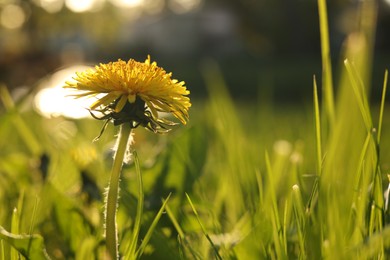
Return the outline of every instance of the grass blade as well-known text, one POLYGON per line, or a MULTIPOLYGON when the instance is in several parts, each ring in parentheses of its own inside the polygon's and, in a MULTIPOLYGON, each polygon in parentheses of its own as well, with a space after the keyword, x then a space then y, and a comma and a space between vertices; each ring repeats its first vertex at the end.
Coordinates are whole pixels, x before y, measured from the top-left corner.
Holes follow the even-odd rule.
MULTIPOLYGON (((184 246, 187 245, 189 244, 186 237, 185 238, 185 234, 183 230, 180 226, 178 221, 174 215, 168 204, 165 207, 168 216, 172 222, 173 225, 178 233, 178 239, 180 254, 181 259, 186 259, 184 256, 184 246)), ((188 246, 189 252, 191 253, 192 259, 201 259, 201 258, 194 249, 190 246, 188 246)))
POLYGON ((285 255, 288 255, 288 250, 287 235, 287 231, 289 220, 289 203, 288 199, 286 199, 284 208, 283 221, 283 241, 284 247, 283 247, 285 255))
POLYGON ((134 223, 133 232, 133 236, 130 244, 127 250, 126 251, 126 259, 135 259, 136 253, 135 255, 141 224, 141 220, 143 213, 144 198, 143 185, 142 177, 140 169, 139 159, 136 151, 132 151, 133 156, 135 165, 135 171, 136 171, 139 189, 138 198, 138 202, 136 215, 134 223))
POLYGON ((3 239, 0 239, 0 259, 6 259, 5 256, 5 251, 3 239))
POLYGON ((147 245, 151 238, 152 234, 160 219, 163 213, 166 208, 167 202, 168 202, 171 195, 171 192, 163 202, 163 204, 157 214, 149 228, 144 238, 143 238, 142 242, 137 251, 136 254, 135 253, 137 259, 141 257, 147 245))
POLYGON ((4 228, 0 226, 0 238, 6 241, 22 255, 28 259, 41 260, 45 260, 50 259, 46 252, 44 245, 43 237, 38 235, 18 235, 7 232, 4 228))
POLYGON ((185 235, 183 230, 180 226, 178 220, 177 220, 169 206, 170 205, 166 205, 165 208, 168 215, 173 225, 178 233, 178 234, 181 239, 184 239, 185 235))
POLYGON ((377 141, 379 145, 380 141, 382 131, 383 113, 384 115, 385 98, 387 89, 388 75, 388 70, 386 70, 385 73, 383 85, 382 92, 381 103, 379 117, 378 130, 377 141))
POLYGON ((318 6, 320 29, 321 46, 322 62, 322 80, 323 94, 325 108, 330 125, 333 126, 335 121, 335 110, 333 88, 332 69, 331 64, 331 60, 329 38, 328 20, 327 11, 326 0, 318 0, 318 6))
MULTIPOLYGON (((20 218, 19 213, 16 207, 15 209, 14 207, 12 215, 11 228, 11 233, 15 234, 19 234, 19 226, 20 218)), ((18 251, 14 248, 12 246, 11 251, 11 260, 17 260, 19 259, 19 255, 18 251)))
POLYGON ((221 260, 222 260, 222 258, 219 253, 218 250, 210 237, 201 221, 197 211, 192 202, 188 194, 186 193, 187 200, 188 200, 193 211, 199 224, 201 228, 203 233, 206 237, 213 249, 217 258, 221 260))
POLYGON ((269 185, 269 189, 268 193, 270 197, 271 202, 270 209, 272 209, 271 219, 273 227, 273 236, 276 255, 277 259, 285 259, 286 257, 284 250, 281 248, 286 248, 286 245, 284 245, 283 232, 282 226, 280 222, 280 218, 276 196, 277 196, 275 184, 275 176, 273 170, 271 166, 272 165, 267 150, 265 156, 266 165, 266 169, 269 185))
POLYGON ((372 123, 369 109, 368 104, 367 97, 364 92, 364 88, 362 80, 360 79, 355 67, 350 63, 348 59, 347 58, 344 62, 354 93, 356 97, 356 100, 358 105, 365 124, 366 128, 368 132, 371 132, 372 127, 372 123))
POLYGON ((300 258, 306 259, 305 258, 306 254, 305 245, 304 228, 305 230, 305 216, 304 214, 305 210, 304 205, 303 203, 300 189, 298 185, 293 185, 292 189, 293 209, 297 227, 299 250, 300 248, 300 258))
POLYGON ((315 76, 313 79, 314 105, 314 113, 315 125, 316 141, 317 161, 317 175, 321 177, 322 161, 322 152, 321 131, 321 125, 320 120, 321 122, 320 113, 319 104, 317 86, 315 76))
POLYGON ((321 175, 322 171, 322 164, 323 160, 322 153, 322 147, 321 124, 321 120, 318 95, 316 79, 317 78, 313 77, 313 84, 314 114, 316 142, 316 149, 317 159, 316 157, 317 165, 317 177, 314 182, 310 196, 307 204, 307 208, 308 212, 311 212, 313 207, 316 202, 318 197, 318 193, 319 179, 321 175))

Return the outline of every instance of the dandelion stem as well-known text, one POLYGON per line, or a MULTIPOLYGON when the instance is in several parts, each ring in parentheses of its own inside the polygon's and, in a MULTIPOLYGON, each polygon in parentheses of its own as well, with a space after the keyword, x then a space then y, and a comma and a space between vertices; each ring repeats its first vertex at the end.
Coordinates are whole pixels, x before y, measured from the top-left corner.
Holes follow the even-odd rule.
POLYGON ((115 154, 114 161, 111 173, 110 181, 107 194, 106 207, 106 243, 107 249, 109 254, 112 259, 118 259, 118 243, 117 241, 118 237, 117 232, 116 217, 117 205, 118 201, 119 183, 121 170, 123 163, 125 153, 126 153, 128 141, 132 129, 130 124, 122 124, 120 128, 120 132, 118 138, 118 146, 115 154))

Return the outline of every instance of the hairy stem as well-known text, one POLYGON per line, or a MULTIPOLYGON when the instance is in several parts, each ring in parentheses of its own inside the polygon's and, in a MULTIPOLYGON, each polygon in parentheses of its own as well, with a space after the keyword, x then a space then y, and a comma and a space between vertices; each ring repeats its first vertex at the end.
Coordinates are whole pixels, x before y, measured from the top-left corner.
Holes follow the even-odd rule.
POLYGON ((120 128, 120 132, 118 138, 118 144, 114 159, 109 185, 107 193, 105 218, 106 236, 106 243, 107 249, 109 254, 112 259, 118 259, 118 243, 117 241, 118 237, 117 232, 116 217, 117 205, 118 201, 119 183, 121 170, 123 163, 124 157, 126 152, 129 138, 132 129, 130 124, 122 124, 120 128))

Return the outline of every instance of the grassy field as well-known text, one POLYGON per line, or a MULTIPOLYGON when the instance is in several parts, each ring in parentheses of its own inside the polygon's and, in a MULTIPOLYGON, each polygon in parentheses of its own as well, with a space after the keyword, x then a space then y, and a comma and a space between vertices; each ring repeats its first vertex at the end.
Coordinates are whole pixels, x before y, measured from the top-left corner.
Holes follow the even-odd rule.
MULTIPOLYGON (((135 130, 134 156, 132 161, 123 167, 118 212, 119 250, 124 259, 364 259, 385 259, 389 256, 390 239, 387 178, 390 166, 390 144, 388 110, 384 100, 388 74, 384 72, 383 86, 371 86, 383 90, 383 97, 372 106, 369 101, 371 60, 375 27, 375 5, 370 1, 363 2, 356 30, 347 38, 343 55, 344 64, 339 81, 334 83, 329 57, 325 2, 319 0, 321 27, 323 73, 315 78, 307 90, 313 92, 313 99, 299 106, 287 106, 275 104, 260 97, 258 101, 250 103, 235 100, 228 92, 217 64, 210 61, 201 66, 209 92, 208 99, 192 101, 190 123, 165 135, 155 135, 140 128, 135 130)), ((31 259, 100 259, 107 258, 103 234, 104 191, 108 183, 117 128, 110 124, 98 142, 92 142, 100 130, 103 122, 91 119, 73 120, 61 117, 48 119, 31 110, 22 109, 30 102, 28 97, 14 106, 3 86, 1 95, 4 107, 0 117, 0 245, 0 259, 18 259, 22 255, 31 259)))

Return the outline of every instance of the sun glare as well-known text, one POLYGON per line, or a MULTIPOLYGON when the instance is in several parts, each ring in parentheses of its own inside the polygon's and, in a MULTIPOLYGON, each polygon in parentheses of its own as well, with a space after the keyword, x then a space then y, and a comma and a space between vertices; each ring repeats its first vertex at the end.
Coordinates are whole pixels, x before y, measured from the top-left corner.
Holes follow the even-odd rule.
POLYGON ((100 0, 65 0, 65 4, 72 12, 76 12, 81 13, 79 12, 93 11, 97 9, 102 6, 102 1, 100 0))
POLYGON ((74 66, 54 73, 49 79, 42 84, 42 88, 36 95, 34 99, 34 105, 37 111, 44 116, 47 117, 63 116, 76 119, 81 118, 90 117, 90 114, 87 109, 93 100, 82 99, 74 99, 74 97, 69 96, 71 91, 63 88, 64 82, 71 80, 74 75, 74 71, 84 70, 90 67, 85 66, 74 66))
POLYGON ((141 7, 143 5, 144 1, 145 0, 110 0, 111 3, 116 6, 120 8, 132 8, 141 7))
MULTIPOLYGON (((182 14, 197 10, 203 4, 204 0, 34 0, 38 6, 39 5, 45 10, 50 13, 55 13, 60 11, 63 7, 65 5, 70 11, 78 13, 100 10, 104 5, 107 2, 120 9, 136 9, 141 8, 145 11, 150 14, 155 14, 161 12, 166 4, 173 12, 178 14, 182 14)), ((384 0, 389 2, 390 0, 384 0)))

